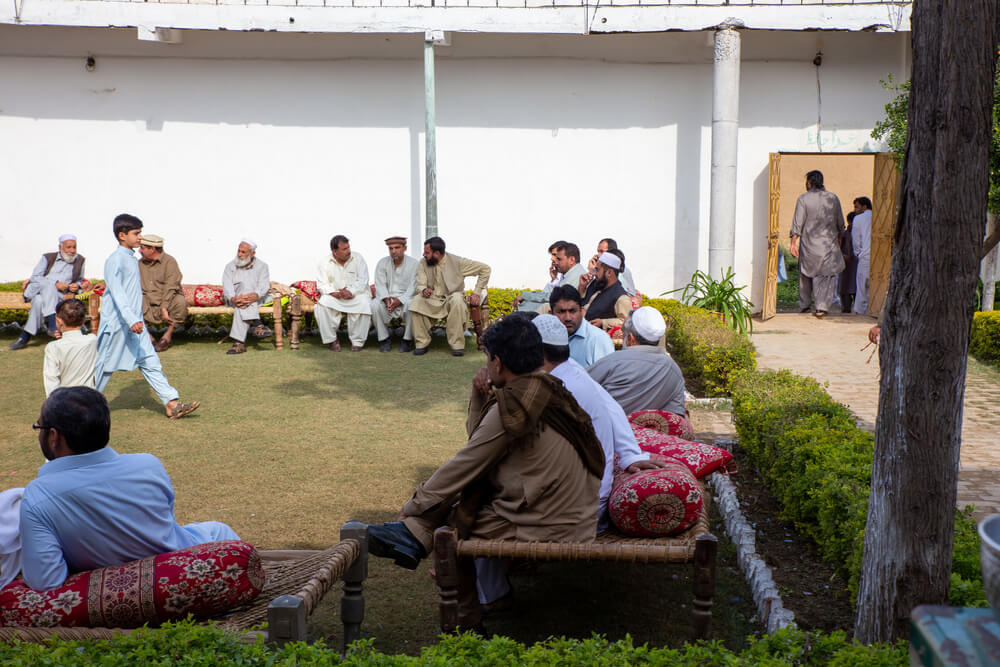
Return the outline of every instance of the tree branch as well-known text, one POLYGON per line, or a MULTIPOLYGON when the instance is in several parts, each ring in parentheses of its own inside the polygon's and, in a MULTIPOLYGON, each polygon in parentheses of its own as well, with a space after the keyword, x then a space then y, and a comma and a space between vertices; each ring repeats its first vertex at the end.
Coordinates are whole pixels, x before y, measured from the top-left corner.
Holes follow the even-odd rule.
POLYGON ((980 260, 984 259, 989 252, 1000 243, 1000 225, 984 240, 980 256, 980 260))

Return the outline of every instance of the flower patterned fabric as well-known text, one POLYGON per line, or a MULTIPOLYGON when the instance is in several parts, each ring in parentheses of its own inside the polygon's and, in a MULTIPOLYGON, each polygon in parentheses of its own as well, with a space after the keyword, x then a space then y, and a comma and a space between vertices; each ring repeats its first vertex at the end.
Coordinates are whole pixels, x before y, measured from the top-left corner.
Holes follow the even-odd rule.
POLYGON ((666 434, 680 437, 690 441, 694 439, 693 427, 688 417, 660 410, 641 410, 628 415, 629 422, 635 425, 659 431, 666 434))
POLYGON ((188 306, 211 307, 224 305, 223 292, 222 287, 218 285, 198 284, 199 285, 182 284, 182 289, 188 306))
POLYGON ((618 474, 614 481, 608 504, 611 519, 622 533, 629 536, 646 537, 664 537, 682 532, 695 523, 702 509, 703 499, 701 487, 686 465, 674 462, 661 469, 644 470, 632 475, 618 474))
POLYGON ((31 590, 20 577, 0 591, 0 626, 65 626, 130 628, 186 616, 212 616, 253 600, 263 588, 265 575, 259 555, 253 546, 242 541, 231 540, 208 543, 123 564, 71 575, 61 587, 45 592, 31 590))
POLYGON ((687 466, 696 477, 701 478, 722 467, 732 460, 732 454, 725 450, 702 443, 689 441, 679 437, 669 435, 633 424, 632 428, 639 446, 643 451, 675 459, 687 466))
POLYGON ((314 303, 318 302, 320 295, 318 290, 316 281, 299 281, 291 284, 291 287, 297 288, 300 292, 310 299, 314 303))

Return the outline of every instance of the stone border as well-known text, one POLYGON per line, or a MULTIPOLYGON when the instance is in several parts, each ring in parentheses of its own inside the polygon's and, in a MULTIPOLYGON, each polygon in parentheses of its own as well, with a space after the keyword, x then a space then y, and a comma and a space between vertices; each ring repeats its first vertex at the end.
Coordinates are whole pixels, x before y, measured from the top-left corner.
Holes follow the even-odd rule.
MULTIPOLYGON (((754 528, 749 524, 740 507, 735 487, 726 473, 715 472, 709 478, 719 510, 722 516, 726 532, 736 549, 739 566, 751 588, 754 601, 768 635, 784 627, 795 627, 794 613, 784 607, 770 569, 756 551, 754 528)), ((735 443, 720 441, 715 445, 728 447, 735 443)))

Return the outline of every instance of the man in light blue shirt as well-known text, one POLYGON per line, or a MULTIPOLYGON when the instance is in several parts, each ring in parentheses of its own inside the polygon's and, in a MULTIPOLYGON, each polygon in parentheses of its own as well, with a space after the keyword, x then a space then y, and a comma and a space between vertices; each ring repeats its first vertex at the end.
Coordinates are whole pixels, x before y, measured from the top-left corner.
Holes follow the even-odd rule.
POLYGON ((156 457, 148 454, 119 454, 109 447, 110 412, 103 394, 86 387, 57 388, 43 404, 40 417, 34 428, 39 431, 39 444, 47 462, 40 468, 38 477, 26 486, 20 509, 23 575, 30 588, 44 591, 59 587, 71 573, 115 565, 208 542, 240 539, 230 527, 215 521, 179 526, 173 517, 174 493, 169 475, 156 457))
POLYGON ((582 306, 582 299, 577 289, 569 286, 561 286, 553 289, 549 302, 551 313, 559 319, 566 328, 569 338, 570 357, 582 367, 587 368, 614 351, 614 346, 609 335, 602 330, 583 320, 584 312, 582 306))

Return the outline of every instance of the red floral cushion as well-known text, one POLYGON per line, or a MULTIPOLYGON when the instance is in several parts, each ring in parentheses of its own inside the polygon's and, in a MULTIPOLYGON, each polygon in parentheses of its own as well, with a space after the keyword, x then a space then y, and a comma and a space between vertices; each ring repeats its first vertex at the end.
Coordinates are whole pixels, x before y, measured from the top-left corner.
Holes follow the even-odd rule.
POLYGON ((296 288, 303 294, 309 298, 314 303, 318 302, 320 295, 319 290, 318 292, 316 281, 299 281, 291 284, 291 287, 296 288))
POLYGON ((106 283, 102 282, 100 283, 94 284, 93 288, 93 292, 99 296, 103 296, 105 292, 106 288, 106 283))
POLYGON ((686 465, 695 476, 700 478, 709 474, 717 469, 726 465, 733 457, 728 451, 702 443, 689 441, 679 437, 665 434, 633 424, 632 427, 639 447, 644 451, 675 459, 686 465))
POLYGON ((632 310, 636 310, 642 306, 643 299, 643 295, 637 291, 635 295, 631 297, 631 304, 632 310))
POLYGON ((31 590, 20 577, 0 590, 0 626, 64 626, 129 628, 186 616, 212 616, 255 599, 263 588, 265 575, 259 555, 252 545, 239 541, 231 540, 204 544, 123 564, 71 575, 61 587, 45 592, 31 590))
POLYGON ((670 435, 678 436, 687 440, 693 440, 694 436, 693 426, 687 416, 683 416, 665 411, 655 410, 642 410, 630 414, 628 418, 630 423, 634 425, 652 429, 670 435))
POLYGON ((198 284, 199 285, 182 284, 182 289, 188 306, 200 306, 204 307, 223 306, 224 303, 222 287, 218 285, 198 284))
POLYGON ((643 537, 664 537, 682 532, 695 523, 703 507, 702 489, 696 479, 684 465, 677 463, 668 463, 666 468, 642 471, 633 475, 619 474, 614 481, 608 504, 611 519, 624 535, 643 537))

